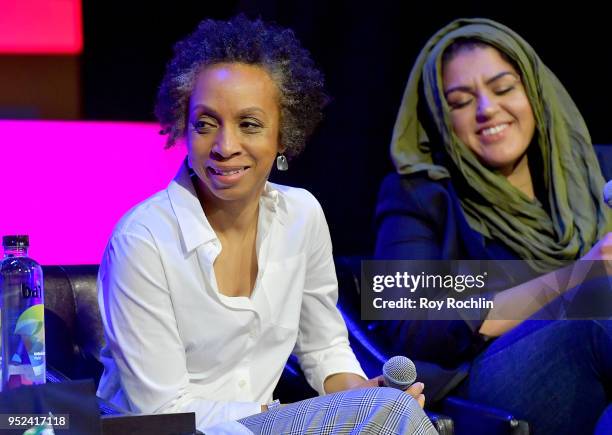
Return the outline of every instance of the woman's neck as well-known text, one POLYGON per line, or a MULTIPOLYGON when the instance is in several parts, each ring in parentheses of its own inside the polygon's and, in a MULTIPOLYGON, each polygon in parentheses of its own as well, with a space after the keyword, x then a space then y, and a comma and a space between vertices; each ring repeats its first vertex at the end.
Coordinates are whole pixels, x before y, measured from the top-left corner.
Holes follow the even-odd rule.
POLYGON ((242 234, 251 230, 255 227, 258 219, 259 204, 256 200, 246 204, 224 204, 224 207, 214 207, 209 204, 203 206, 207 219, 218 236, 225 235, 229 236, 242 234))
POLYGON ((535 197, 533 182, 529 166, 527 153, 525 153, 514 167, 508 171, 502 171, 502 175, 507 179, 509 183, 525 194, 528 197, 533 200, 535 197))
POLYGON ((256 228, 258 219, 259 209, 259 195, 249 198, 234 201, 224 200, 214 196, 205 194, 205 189, 201 186, 200 182, 197 178, 193 180, 198 198, 208 221, 215 232, 219 237, 228 236, 230 237, 242 235, 256 228))

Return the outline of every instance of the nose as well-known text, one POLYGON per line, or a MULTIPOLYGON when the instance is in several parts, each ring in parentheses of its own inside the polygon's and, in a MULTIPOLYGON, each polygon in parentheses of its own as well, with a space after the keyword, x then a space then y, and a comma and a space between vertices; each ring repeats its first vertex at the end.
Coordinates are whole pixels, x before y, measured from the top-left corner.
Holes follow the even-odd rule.
POLYGON ((212 147, 211 153, 216 159, 223 160, 231 157, 240 153, 241 148, 240 147, 239 141, 235 134, 228 127, 223 127, 219 129, 212 147))
POLYGON ((499 107, 494 97, 487 94, 483 94, 478 96, 477 119, 480 122, 491 118, 499 111, 499 107))

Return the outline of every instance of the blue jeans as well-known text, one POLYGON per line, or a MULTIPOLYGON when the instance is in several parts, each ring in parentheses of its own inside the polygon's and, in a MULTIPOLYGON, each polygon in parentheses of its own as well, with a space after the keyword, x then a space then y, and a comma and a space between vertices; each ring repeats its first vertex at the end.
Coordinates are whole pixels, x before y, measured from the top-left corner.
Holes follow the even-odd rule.
MULTIPOLYGON (((610 404, 612 389, 612 320, 528 320, 497 339, 475 359, 468 379, 461 388, 459 394, 476 401, 508 410, 517 417, 528 421, 535 435, 560 434, 592 434, 598 421, 610 404)), ((597 433, 612 433, 612 418, 602 418, 597 433)))

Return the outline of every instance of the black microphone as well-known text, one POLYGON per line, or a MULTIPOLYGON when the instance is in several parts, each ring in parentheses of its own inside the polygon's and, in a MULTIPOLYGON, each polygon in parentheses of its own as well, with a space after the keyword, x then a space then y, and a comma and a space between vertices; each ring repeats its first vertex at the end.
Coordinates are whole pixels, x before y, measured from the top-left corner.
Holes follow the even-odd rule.
POLYGON ((608 206, 608 207, 612 208, 612 179, 605 184, 603 191, 603 197, 604 201, 608 206))
POLYGON ((384 380, 384 385, 396 389, 405 390, 411 386, 416 380, 417 375, 414 363, 408 358, 404 356, 394 356, 384 363, 382 371, 384 380))

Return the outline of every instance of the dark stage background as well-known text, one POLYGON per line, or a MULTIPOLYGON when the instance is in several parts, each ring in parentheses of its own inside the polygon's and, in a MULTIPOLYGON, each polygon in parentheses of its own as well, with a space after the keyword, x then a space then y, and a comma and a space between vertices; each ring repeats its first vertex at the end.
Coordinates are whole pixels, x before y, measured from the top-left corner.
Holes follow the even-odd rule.
POLYGON ((171 56, 173 42, 188 34, 203 17, 227 18, 240 11, 293 28, 326 76, 328 93, 334 98, 326 111, 326 118, 301 157, 292 163, 288 174, 272 176, 275 181, 307 188, 320 200, 327 215, 337 254, 370 254, 374 243, 373 214, 379 185, 385 174, 392 170, 388 148, 397 109, 412 64, 421 47, 433 32, 454 18, 480 16, 496 19, 514 29, 533 45, 543 60, 559 77, 575 100, 589 126, 595 143, 612 143, 609 121, 609 107, 612 102, 612 68, 609 17, 603 6, 593 7, 584 2, 573 2, 571 7, 550 9, 546 12, 536 12, 537 3, 463 1, 455 3, 370 1, 222 1, 111 2, 84 0, 85 47, 80 60, 81 118, 100 120, 153 120, 154 97, 166 63, 171 56))

